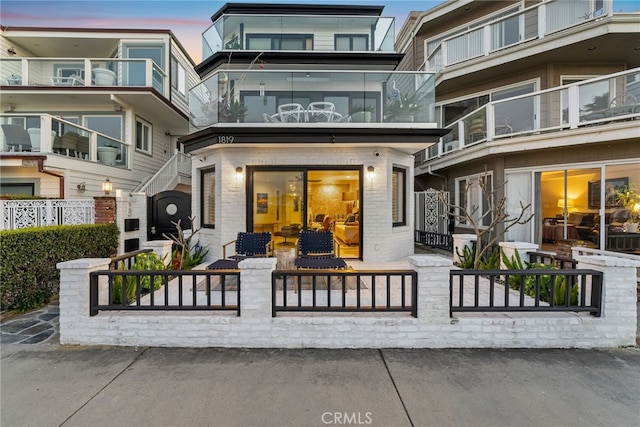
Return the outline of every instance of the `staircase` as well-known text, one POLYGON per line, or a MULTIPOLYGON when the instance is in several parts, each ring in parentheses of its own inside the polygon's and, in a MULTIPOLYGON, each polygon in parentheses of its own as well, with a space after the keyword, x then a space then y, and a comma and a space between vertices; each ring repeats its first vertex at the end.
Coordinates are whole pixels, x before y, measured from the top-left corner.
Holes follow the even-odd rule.
POLYGON ((191 186, 191 156, 181 152, 176 152, 155 174, 144 181, 133 190, 132 193, 143 192, 148 196, 152 196, 163 191, 175 189, 179 186, 191 186))

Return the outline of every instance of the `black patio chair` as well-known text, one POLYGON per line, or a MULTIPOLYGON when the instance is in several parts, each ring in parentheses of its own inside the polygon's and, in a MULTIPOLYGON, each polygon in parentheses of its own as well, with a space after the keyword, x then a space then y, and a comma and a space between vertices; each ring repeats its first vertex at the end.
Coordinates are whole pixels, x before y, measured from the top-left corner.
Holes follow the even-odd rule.
POLYGON ((209 269, 237 269, 239 262, 247 258, 254 257, 268 257, 272 248, 272 240, 270 232, 239 232, 236 239, 230 242, 223 244, 223 258, 216 261, 207 267, 209 269), (235 253, 227 257, 227 247, 235 242, 235 253))
POLYGON ((299 268, 318 269, 347 269, 347 264, 339 255, 339 246, 334 240, 332 232, 328 231, 301 231, 298 241, 298 253, 295 262, 295 266, 299 268), (338 245, 338 255, 336 255, 334 247, 338 245))
POLYGON ((17 151, 21 152, 26 151, 32 151, 32 147, 31 140, 29 134, 22 126, 13 124, 2 124, 1 126, 4 134, 7 147, 11 151, 17 151))

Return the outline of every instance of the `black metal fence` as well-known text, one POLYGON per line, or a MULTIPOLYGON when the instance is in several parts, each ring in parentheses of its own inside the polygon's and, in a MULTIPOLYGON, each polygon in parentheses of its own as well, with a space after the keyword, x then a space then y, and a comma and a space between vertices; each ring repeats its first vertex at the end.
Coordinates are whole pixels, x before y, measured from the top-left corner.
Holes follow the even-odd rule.
POLYGON ((435 248, 442 249, 451 252, 453 251, 453 238, 451 234, 443 234, 419 230, 415 230, 414 242, 435 248))
POLYGON ((593 270, 566 269, 562 270, 544 269, 532 269, 530 270, 451 270, 450 275, 450 312, 512 312, 588 312, 597 317, 601 314, 603 273, 593 270))
POLYGON ((140 254, 153 252, 153 249, 143 249, 135 251, 128 252, 118 256, 111 257, 111 261, 109 265, 109 270, 116 270, 122 268, 127 269, 131 269, 133 264, 135 263, 135 257, 140 254))
POLYGON ((353 270, 277 270, 272 273, 272 316, 276 316, 278 312, 408 312, 414 317, 417 317, 417 272, 410 270, 391 270, 387 271, 353 270))
POLYGON ((545 252, 533 251, 529 253, 529 262, 534 263, 539 263, 544 264, 553 265, 558 268, 563 269, 574 269, 577 267, 578 261, 572 258, 545 252))
POLYGON ((190 311, 194 310, 225 311, 236 311, 240 317, 240 272, 236 270, 110 270, 90 273, 90 316, 96 316, 100 310, 175 310, 190 311))

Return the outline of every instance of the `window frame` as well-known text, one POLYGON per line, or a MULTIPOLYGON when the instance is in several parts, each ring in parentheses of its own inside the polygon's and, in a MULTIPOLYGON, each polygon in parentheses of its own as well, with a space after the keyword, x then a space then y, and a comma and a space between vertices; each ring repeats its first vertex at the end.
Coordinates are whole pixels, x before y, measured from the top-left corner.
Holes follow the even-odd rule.
POLYGON ((392 227, 407 226, 407 204, 408 198, 407 194, 408 182, 408 169, 403 167, 393 166, 391 180, 391 205, 392 227))
POLYGON ((187 74, 185 68, 175 56, 172 56, 170 60, 171 73, 170 80, 172 89, 173 87, 181 96, 186 97, 187 95, 187 74))
POLYGON ((261 33, 251 33, 246 35, 246 50, 252 50, 250 45, 252 39, 270 39, 271 48, 268 50, 281 51, 314 51, 314 34, 310 33, 287 33, 283 34, 261 33), (282 40, 299 40, 303 47, 300 49, 282 49, 282 40))
POLYGON ((369 34, 334 34, 334 50, 338 51, 338 39, 344 39, 349 41, 349 51, 354 51, 353 45, 354 39, 358 38, 359 39, 364 38, 366 47, 365 52, 370 50, 369 34))
POLYGON ((153 150, 152 152, 153 138, 153 127, 151 123, 136 115, 135 124, 135 133, 134 137, 135 145, 135 151, 146 154, 152 156, 153 150), (139 147, 138 132, 138 126, 139 124, 148 129, 148 135, 149 137, 147 143, 147 148, 143 147, 139 147))
POLYGON ((207 228, 214 229, 215 227, 216 216, 215 212, 216 204, 216 170, 215 166, 200 169, 200 216, 202 219, 201 224, 203 228, 207 228), (207 192, 205 189, 206 180, 210 175, 213 180, 213 187, 207 192), (208 195, 208 199, 204 198, 208 195), (208 215, 204 214, 208 211, 208 215))

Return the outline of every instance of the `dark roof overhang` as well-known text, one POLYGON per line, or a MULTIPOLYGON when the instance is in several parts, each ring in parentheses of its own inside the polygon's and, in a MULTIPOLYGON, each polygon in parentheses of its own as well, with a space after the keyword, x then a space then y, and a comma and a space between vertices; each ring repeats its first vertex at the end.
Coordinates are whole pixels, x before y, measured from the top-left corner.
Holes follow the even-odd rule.
MULTIPOLYGON (((393 52, 321 52, 307 51, 303 53, 293 51, 218 51, 206 59, 194 68, 201 78, 221 68, 231 69, 235 66, 245 67, 255 62, 257 57, 269 66, 273 65, 277 71, 282 70, 277 66, 295 64, 298 68, 306 64, 313 65, 322 64, 325 69, 328 65, 353 70, 394 70, 403 58, 405 54, 393 52)), ((291 71, 291 66, 286 69, 291 71)))
POLYGON ((348 5, 285 4, 253 3, 227 3, 218 10, 211 18, 212 22, 216 22, 223 14, 260 14, 283 15, 345 15, 368 16, 380 16, 385 6, 362 5, 364 6, 348 5))
POLYGON ((212 126, 180 138, 179 142, 183 143, 187 153, 192 153, 205 148, 217 148, 236 145, 265 147, 266 146, 279 147, 294 146, 316 148, 320 145, 345 147, 384 146, 410 153, 414 153, 435 143, 444 135, 448 133, 449 129, 417 127, 340 127, 266 126, 212 126))

